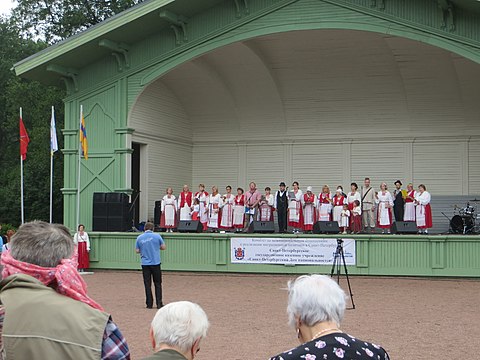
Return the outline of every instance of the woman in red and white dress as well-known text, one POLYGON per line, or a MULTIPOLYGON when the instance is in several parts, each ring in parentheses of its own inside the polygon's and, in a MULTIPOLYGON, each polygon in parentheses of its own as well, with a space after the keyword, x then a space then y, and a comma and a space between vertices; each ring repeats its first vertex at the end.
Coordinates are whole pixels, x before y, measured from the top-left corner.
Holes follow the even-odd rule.
POLYGON ((200 210, 199 215, 199 219, 203 226, 203 231, 207 230, 208 216, 206 204, 209 193, 205 191, 205 185, 200 183, 198 187, 199 191, 195 193, 194 197, 198 199, 199 200, 200 210))
POLYGON ((306 193, 303 196, 302 200, 303 214, 303 228, 304 232, 312 233, 314 224, 316 221, 316 211, 315 209, 316 205, 315 196, 312 191, 312 187, 308 185, 306 193))
POLYGON ((271 194, 271 188, 266 186, 265 191, 265 195, 263 195, 261 201, 260 199, 259 208, 259 220, 262 221, 273 221, 273 212, 274 200, 274 195, 271 194))
POLYGON ((431 196, 429 192, 426 191, 426 186, 421 183, 418 187, 418 191, 415 196, 416 216, 416 223, 420 233, 428 234, 428 229, 432 227, 432 213, 430 204, 431 200, 431 196))
POLYGON ((176 198, 173 194, 173 189, 169 186, 166 191, 166 195, 163 197, 161 205, 161 212, 162 212, 161 216, 160 227, 165 229, 169 232, 173 232, 173 229, 176 228, 176 223, 177 203, 176 198))
POLYGON ((76 232, 74 236, 74 242, 78 247, 78 270, 81 272, 89 268, 89 261, 90 243, 88 234, 84 230, 84 224, 79 224, 77 234, 76 232))
POLYGON ((191 214, 190 216, 191 211, 193 194, 189 190, 189 189, 188 185, 184 185, 183 190, 180 194, 178 201, 178 209, 180 210, 179 219, 182 220, 191 220, 191 214))
POLYGON ((294 190, 288 196, 289 201, 288 208, 288 226, 293 227, 293 233, 299 233, 299 229, 303 226, 303 217, 302 206, 301 202, 303 197, 303 193, 299 188, 299 184, 296 180, 292 185, 294 190))
POLYGON ((322 191, 318 196, 317 202, 318 216, 318 220, 321 221, 331 221, 332 217, 332 196, 329 189, 328 185, 324 185, 322 189, 322 191))
MULTIPOLYGON (((351 215, 354 207, 354 201, 357 200, 361 203, 361 195, 358 191, 358 187, 357 183, 353 182, 351 184, 351 190, 347 195, 347 199, 348 209, 351 215)), ((349 226, 351 230, 353 228, 352 224, 353 220, 353 216, 350 216, 349 220, 350 222, 349 226)))
POLYGON ((227 230, 232 230, 233 226, 233 212, 235 201, 235 196, 231 193, 232 189, 229 184, 226 188, 227 193, 222 197, 221 218, 220 224, 220 228, 227 230))
POLYGON ((390 228, 392 224, 392 218, 393 198, 391 194, 387 189, 387 185, 384 181, 380 187, 381 192, 375 193, 375 203, 378 204, 377 221, 377 227, 383 230, 381 234, 390 233, 390 228))
POLYGON ((412 183, 407 184, 407 192, 405 200, 404 213, 404 221, 406 221, 415 222, 416 220, 415 211, 416 213, 415 206, 415 201, 416 191, 415 191, 412 183))
POLYGON ((245 199, 244 190, 241 188, 237 188, 237 195, 236 195, 234 200, 233 217, 233 228, 234 226, 236 232, 240 232, 243 228, 244 227, 245 215, 245 199))
POLYGON ((341 214, 343 209, 343 205, 348 203, 347 202, 346 198, 343 194, 343 189, 340 185, 336 190, 336 193, 332 200, 333 210, 333 221, 337 221, 339 225, 340 227, 341 225, 341 214))

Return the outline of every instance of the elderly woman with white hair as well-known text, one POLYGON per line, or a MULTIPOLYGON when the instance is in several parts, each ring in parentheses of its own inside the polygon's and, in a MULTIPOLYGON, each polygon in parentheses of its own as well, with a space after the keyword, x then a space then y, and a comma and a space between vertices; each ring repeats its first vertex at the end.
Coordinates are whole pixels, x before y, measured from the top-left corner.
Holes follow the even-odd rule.
POLYGON ((363 341, 345 333, 340 328, 340 324, 343 318, 346 305, 346 297, 344 292, 333 279, 323 275, 304 275, 288 283, 288 290, 289 296, 287 310, 290 324, 295 328, 301 345, 271 358, 270 360, 289 360, 300 359, 304 360, 337 359, 375 359, 388 360, 389 356, 383 348, 377 345, 363 341))
POLYGON ((158 310, 151 324, 150 333, 150 337, 154 353, 153 355, 143 360, 193 360, 200 349, 200 343, 206 336, 209 326, 209 322, 206 314, 202 308, 197 304, 187 301, 171 302, 158 310))

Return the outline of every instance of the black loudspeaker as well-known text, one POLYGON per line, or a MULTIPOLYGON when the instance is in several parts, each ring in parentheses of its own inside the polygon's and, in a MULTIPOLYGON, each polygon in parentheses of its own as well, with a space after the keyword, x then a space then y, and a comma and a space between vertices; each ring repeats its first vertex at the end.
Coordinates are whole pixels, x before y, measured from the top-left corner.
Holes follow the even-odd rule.
POLYGON ((316 234, 336 234, 340 233, 340 231, 339 226, 337 221, 317 221, 314 225, 313 229, 313 233, 316 234))
POLYGON ((417 227, 415 222, 411 222, 397 221, 392 224, 391 228, 391 232, 394 234, 416 234, 418 231, 417 227))
POLYGON ((274 225, 273 221, 253 221, 249 226, 249 232, 252 233, 274 233, 274 225))
POLYGON ((183 220, 179 221, 178 226, 177 228, 178 232, 191 233, 201 233, 203 230, 203 225, 197 220, 183 220))
POLYGON ((160 225, 161 211, 161 200, 157 200, 156 202, 155 200, 154 213, 154 217, 153 222, 155 226, 159 226, 160 225))
POLYGON ((123 193, 93 193, 93 231, 115 231, 122 232, 130 229, 129 204, 129 198, 127 194, 123 193))

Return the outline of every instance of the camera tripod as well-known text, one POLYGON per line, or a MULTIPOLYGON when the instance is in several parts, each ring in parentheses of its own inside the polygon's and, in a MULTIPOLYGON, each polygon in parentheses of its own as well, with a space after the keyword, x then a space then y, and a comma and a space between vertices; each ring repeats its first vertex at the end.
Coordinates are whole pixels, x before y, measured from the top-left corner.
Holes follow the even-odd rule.
POLYGON ((335 252, 331 271, 330 276, 333 277, 336 268, 337 283, 339 284, 340 278, 341 266, 341 262, 343 262, 345 273, 349 291, 349 293, 352 305, 352 309, 355 309, 355 303, 354 305, 353 295, 350 284, 348 272, 345 260, 343 248, 343 240, 339 238, 337 240, 337 247, 335 252))

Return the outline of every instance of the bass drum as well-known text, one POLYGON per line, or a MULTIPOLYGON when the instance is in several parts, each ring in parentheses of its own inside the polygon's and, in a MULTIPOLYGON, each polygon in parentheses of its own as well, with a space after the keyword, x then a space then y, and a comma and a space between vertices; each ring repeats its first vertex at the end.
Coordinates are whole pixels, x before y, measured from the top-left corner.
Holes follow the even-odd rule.
POLYGON ((474 227, 474 222, 472 217, 470 216, 466 216, 454 215, 450 221, 450 226, 453 233, 459 234, 463 234, 465 229, 465 234, 473 232, 474 227))

